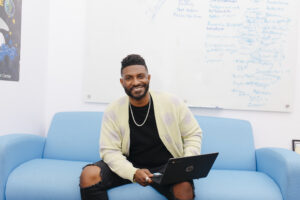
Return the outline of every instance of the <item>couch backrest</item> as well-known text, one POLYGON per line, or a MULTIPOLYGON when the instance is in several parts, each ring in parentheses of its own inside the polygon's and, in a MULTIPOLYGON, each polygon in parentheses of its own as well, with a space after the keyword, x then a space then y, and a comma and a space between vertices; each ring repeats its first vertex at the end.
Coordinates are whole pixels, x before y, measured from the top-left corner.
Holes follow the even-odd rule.
MULTIPOLYGON (((91 162, 99 160, 99 139, 103 113, 101 112, 62 112, 56 114, 53 118, 47 137, 44 152, 44 158, 61 159, 66 160, 87 161, 91 162)), ((202 153, 219 152, 219 155, 213 167, 213 168, 218 169, 256 170, 255 152, 251 124, 247 121, 234 119, 215 117, 199 116, 195 116, 203 131, 202 149, 202 153)))
POLYGON ((62 112, 58 113, 54 116, 49 129, 46 141, 44 152, 44 158, 57 159, 67 160, 82 161, 96 161, 100 159, 99 152, 99 138, 103 112, 62 112))
POLYGON ((203 131, 202 149, 202 153, 219 152, 219 155, 213 167, 215 169, 226 169, 249 170, 256 170, 255 150, 251 125, 248 121, 236 119, 222 118, 217 117, 195 116, 203 131))

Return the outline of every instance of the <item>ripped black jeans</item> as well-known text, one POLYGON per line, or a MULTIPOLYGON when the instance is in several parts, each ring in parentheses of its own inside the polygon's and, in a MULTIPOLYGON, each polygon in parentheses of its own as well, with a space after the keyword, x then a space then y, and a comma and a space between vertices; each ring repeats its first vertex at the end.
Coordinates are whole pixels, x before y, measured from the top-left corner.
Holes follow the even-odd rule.
MULTIPOLYGON (((118 176, 118 175, 111 171, 107 164, 103 161, 102 160, 97 162, 96 163, 87 165, 88 166, 92 165, 100 167, 101 169, 100 176, 101 174, 102 181, 92 186, 85 188, 80 188, 81 195, 81 199, 84 200, 108 200, 107 190, 115 187, 131 183, 131 181, 122 178, 118 176)), ((150 186, 157 190, 157 191, 163 195, 169 200, 176 200, 173 193, 173 185, 161 185, 154 183, 153 182, 150 186)), ((157 167, 156 169, 148 169, 151 173, 159 171, 157 167)), ((190 181, 191 184, 194 191, 194 186, 193 181, 190 181)), ((164 167, 159 167, 162 168, 164 167)))

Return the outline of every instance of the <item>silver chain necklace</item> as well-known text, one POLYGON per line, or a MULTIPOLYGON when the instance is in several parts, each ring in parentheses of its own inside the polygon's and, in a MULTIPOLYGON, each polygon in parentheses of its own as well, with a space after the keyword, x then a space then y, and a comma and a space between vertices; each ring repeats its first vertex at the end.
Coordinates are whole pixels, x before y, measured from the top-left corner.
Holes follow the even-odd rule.
POLYGON ((129 105, 132 118, 136 126, 140 127, 144 125, 148 117, 151 105, 151 98, 150 96, 148 110, 145 118, 143 122, 141 123, 143 124, 138 124, 135 120, 132 109, 131 104, 130 102, 129 105))

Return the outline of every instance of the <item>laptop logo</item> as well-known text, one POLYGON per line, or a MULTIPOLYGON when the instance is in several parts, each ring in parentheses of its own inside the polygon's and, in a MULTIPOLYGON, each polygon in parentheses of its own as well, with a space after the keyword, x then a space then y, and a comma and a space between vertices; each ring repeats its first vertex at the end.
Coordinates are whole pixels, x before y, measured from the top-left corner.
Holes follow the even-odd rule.
POLYGON ((192 165, 187 167, 186 167, 185 171, 188 172, 192 172, 194 170, 194 166, 192 165))

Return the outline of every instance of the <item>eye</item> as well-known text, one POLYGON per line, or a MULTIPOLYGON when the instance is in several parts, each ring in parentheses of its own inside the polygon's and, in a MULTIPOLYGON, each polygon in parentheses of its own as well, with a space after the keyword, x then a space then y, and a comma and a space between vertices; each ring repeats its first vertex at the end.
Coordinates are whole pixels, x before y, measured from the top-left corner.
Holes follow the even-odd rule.
POLYGON ((130 76, 125 76, 125 78, 123 78, 127 81, 129 81, 133 78, 130 76))
POLYGON ((144 79, 145 77, 145 75, 143 74, 139 74, 138 77, 140 79, 144 79))

